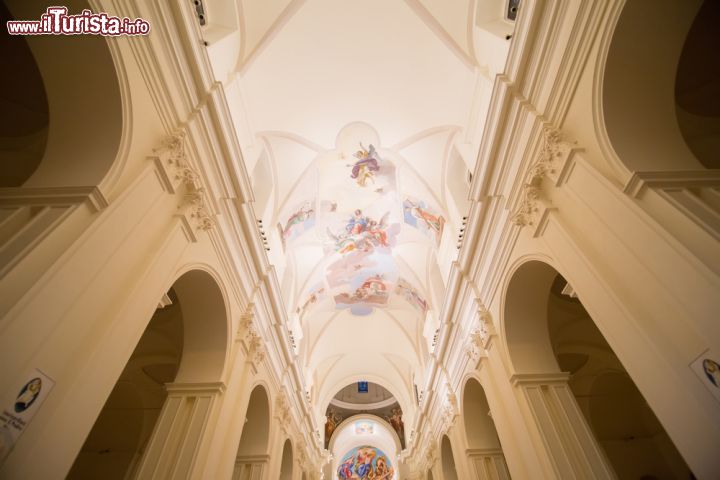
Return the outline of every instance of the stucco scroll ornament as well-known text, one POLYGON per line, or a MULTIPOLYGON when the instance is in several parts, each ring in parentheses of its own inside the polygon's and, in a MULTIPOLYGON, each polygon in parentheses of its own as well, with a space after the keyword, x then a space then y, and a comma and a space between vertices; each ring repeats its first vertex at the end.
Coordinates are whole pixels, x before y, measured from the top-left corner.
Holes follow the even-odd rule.
POLYGON ((511 217, 511 222, 516 225, 521 226, 535 225, 537 213, 540 209, 539 201, 541 194, 540 186, 543 178, 555 174, 557 169, 557 160, 563 156, 565 151, 569 150, 570 144, 564 141, 563 137, 559 130, 546 126, 543 130, 542 142, 539 156, 528 172, 522 187, 520 203, 518 207, 511 217))
POLYGON ((206 204, 206 194, 198 173, 190 166, 185 149, 185 134, 181 130, 163 139, 160 148, 153 150, 163 158, 162 163, 164 168, 171 171, 171 183, 184 186, 185 192, 178 208, 187 212, 188 216, 194 221, 198 229, 206 231, 214 227, 214 221, 206 204))
POLYGON ((445 427, 449 429, 453 425, 455 418, 459 415, 459 411, 457 398, 454 392, 453 392, 448 385, 448 389, 446 393, 446 399, 444 409, 444 419, 445 427))
POLYGON ((282 428, 287 433, 289 429, 291 421, 290 409, 286 394, 282 390, 277 398, 276 403, 276 417, 279 421, 282 428))
POLYGON ((437 448, 434 443, 429 445, 426 451, 425 456, 426 461, 428 467, 432 467, 437 459, 438 457, 437 448))
POLYGON ((252 325, 247 331, 245 338, 248 353, 247 360, 257 367, 265 359, 266 351, 262 339, 255 329, 252 325))

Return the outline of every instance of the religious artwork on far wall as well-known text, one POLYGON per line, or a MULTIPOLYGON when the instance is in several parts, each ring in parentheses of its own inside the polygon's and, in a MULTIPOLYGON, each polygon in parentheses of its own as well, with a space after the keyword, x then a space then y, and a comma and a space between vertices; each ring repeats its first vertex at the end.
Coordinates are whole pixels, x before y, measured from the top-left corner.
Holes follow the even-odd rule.
POLYGON ((409 225, 413 226, 432 238, 438 246, 440 244, 444 227, 446 221, 444 217, 431 208, 423 201, 407 196, 403 202, 404 222, 409 225))
POLYGON ((338 478, 342 480, 390 480, 394 474, 394 469, 391 462, 386 454, 382 451, 374 447, 365 445, 357 447, 351 450, 343 456, 337 471, 338 478))

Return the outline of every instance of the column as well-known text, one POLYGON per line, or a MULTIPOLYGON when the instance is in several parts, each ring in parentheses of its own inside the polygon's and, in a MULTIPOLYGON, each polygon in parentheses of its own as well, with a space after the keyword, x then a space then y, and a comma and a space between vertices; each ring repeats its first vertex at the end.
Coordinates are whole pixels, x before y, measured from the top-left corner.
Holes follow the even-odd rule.
POLYGON ((529 408, 532 422, 539 432, 544 452, 552 463, 558 478, 569 479, 616 479, 615 474, 586 422, 568 385, 568 373, 553 373, 551 374, 521 374, 513 375, 510 380, 529 408))
POLYGON ((166 385, 168 395, 135 478, 148 479, 160 478, 164 479, 179 478, 187 478, 194 467, 203 442, 202 442, 213 406, 217 403, 225 388, 222 382, 210 383, 174 383, 166 385))

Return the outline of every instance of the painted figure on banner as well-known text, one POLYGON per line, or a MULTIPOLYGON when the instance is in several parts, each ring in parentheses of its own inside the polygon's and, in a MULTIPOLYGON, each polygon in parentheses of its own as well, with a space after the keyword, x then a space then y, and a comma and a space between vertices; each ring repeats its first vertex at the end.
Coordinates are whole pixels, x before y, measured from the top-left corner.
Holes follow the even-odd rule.
POLYGON ((446 221, 442 215, 436 213, 425 204, 425 202, 414 199, 409 196, 403 201, 404 219, 405 223, 415 227, 434 237, 439 246, 446 221))

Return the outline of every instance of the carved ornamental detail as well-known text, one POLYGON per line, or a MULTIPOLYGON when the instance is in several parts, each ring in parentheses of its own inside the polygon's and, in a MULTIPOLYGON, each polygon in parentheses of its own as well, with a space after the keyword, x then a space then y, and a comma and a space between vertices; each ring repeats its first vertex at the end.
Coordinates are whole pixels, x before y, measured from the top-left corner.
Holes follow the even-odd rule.
POLYGON ((552 176, 556 173, 559 159, 564 156, 571 149, 571 144, 565 141, 560 131, 547 125, 543 130, 542 143, 538 159, 530 168, 522 188, 519 206, 511 216, 511 222, 516 225, 521 226, 534 225, 537 221, 537 214, 540 210, 541 186, 542 179, 548 176, 552 176))
POLYGON ((447 389, 445 398, 445 402, 443 416, 444 420, 445 428, 448 429, 452 426, 456 418, 459 414, 458 402, 455 393, 451 390, 450 385, 447 385, 447 389))
POLYGON ((494 333, 494 327, 491 314, 483 304, 478 301, 478 308, 477 327, 473 328, 468 337, 468 343, 465 350, 469 357, 477 362, 486 352, 490 338, 494 333))
POLYGON ((207 197, 198 173, 190 166, 185 149, 185 134, 180 131, 165 138, 162 142, 160 147, 153 151, 158 155, 157 160, 162 171, 167 189, 172 193, 176 193, 176 187, 183 189, 182 198, 177 208, 194 223, 197 230, 208 231, 215 225, 212 215, 207 205, 207 197))
POLYGON ((291 423, 291 416, 289 403, 286 395, 284 391, 281 391, 276 399, 276 403, 275 416, 279 421, 282 428, 285 433, 288 433, 291 423))

